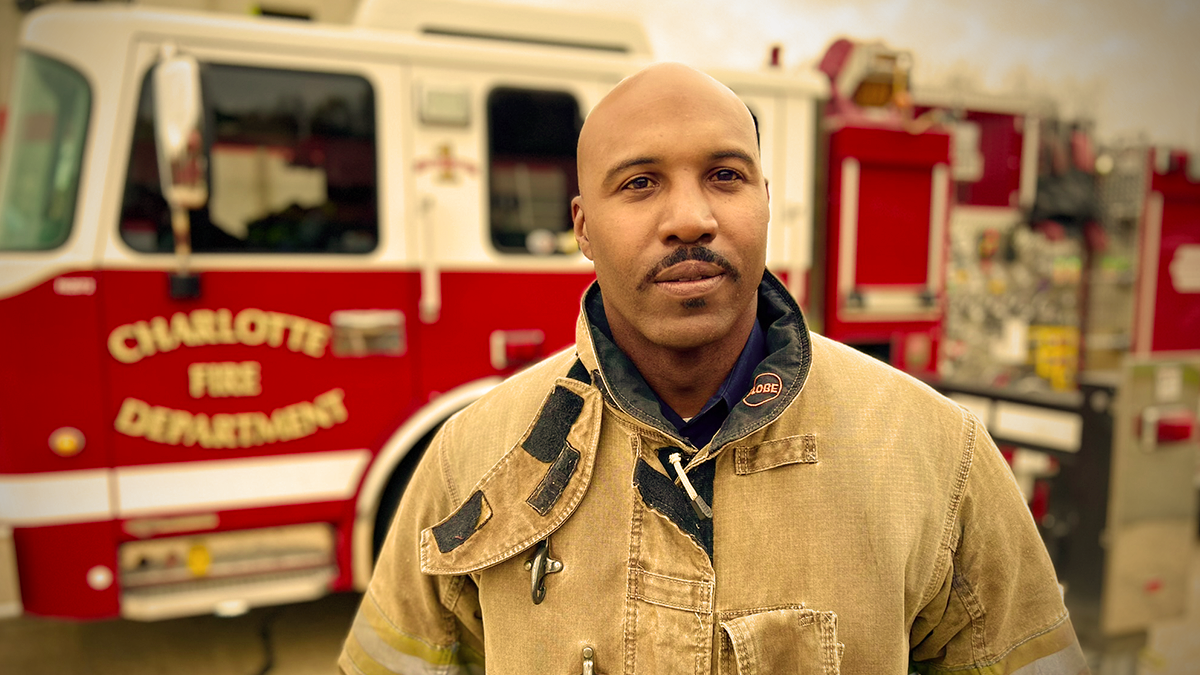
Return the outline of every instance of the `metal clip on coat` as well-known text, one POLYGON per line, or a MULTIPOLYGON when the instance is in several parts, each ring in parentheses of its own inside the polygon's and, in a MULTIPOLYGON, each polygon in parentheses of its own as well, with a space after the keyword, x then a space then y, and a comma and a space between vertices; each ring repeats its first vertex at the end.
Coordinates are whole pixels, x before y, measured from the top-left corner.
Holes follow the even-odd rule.
POLYGON ((713 514, 709 506, 693 487, 683 469, 681 462, 681 453, 676 452, 669 455, 668 460, 674 467, 681 483, 690 500, 693 508, 698 517, 702 520, 711 519, 713 514))
POLYGON ((531 596, 534 604, 541 604, 547 594, 544 584, 544 579, 547 574, 560 572, 563 568, 562 562, 550 558, 548 548, 548 538, 538 544, 533 556, 525 564, 525 569, 531 571, 531 596))
POLYGON ((582 675, 595 675, 594 664, 594 649, 590 646, 585 646, 583 649, 583 666, 582 675))

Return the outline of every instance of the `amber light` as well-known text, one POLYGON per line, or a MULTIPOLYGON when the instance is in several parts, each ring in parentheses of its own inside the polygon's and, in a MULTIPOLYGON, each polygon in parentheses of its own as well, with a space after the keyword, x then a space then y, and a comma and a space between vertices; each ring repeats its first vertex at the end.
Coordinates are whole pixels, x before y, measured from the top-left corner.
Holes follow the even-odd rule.
POLYGON ((191 546, 188 551, 186 561, 186 565, 189 571, 196 577, 206 576, 209 572, 212 566, 212 554, 208 547, 201 543, 196 543, 191 546))
POLYGON ((85 445, 85 440, 83 434, 77 429, 73 427, 62 427, 57 429, 50 435, 48 443, 52 451, 56 454, 63 457, 70 457, 76 455, 81 452, 85 445))

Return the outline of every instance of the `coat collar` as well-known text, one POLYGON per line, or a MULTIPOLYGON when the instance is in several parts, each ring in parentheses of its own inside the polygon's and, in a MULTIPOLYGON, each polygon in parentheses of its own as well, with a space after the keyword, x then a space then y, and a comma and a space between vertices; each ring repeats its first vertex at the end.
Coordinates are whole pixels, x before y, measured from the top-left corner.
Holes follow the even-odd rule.
MULTIPOLYGON (((731 410, 725 422, 707 447, 711 455, 728 443, 743 438, 773 422, 791 405, 802 389, 810 370, 812 358, 811 338, 801 310, 784 286, 772 273, 766 271, 758 290, 758 320, 766 335, 767 355, 755 370, 750 392, 731 410)), ((684 442, 675 429, 662 415, 653 392, 629 359, 607 335, 600 286, 594 282, 585 293, 576 329, 576 342, 579 358, 598 385, 620 410, 666 435, 684 442)))

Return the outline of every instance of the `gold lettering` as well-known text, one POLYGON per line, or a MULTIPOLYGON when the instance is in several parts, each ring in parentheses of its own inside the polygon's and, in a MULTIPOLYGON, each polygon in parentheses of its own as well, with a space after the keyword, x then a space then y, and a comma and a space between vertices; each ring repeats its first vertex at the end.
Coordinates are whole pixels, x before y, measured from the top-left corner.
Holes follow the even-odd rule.
POLYGON ((266 312, 267 328, 268 335, 267 340, 267 344, 272 347, 278 347, 282 345, 285 331, 288 321, 288 316, 284 314, 276 312, 266 312))
POLYGON ((304 339, 308 326, 311 322, 304 318, 288 315, 290 331, 287 344, 288 348, 294 352, 299 352, 304 344, 304 339))
POLYGON ((274 410, 271 415, 271 421, 279 440, 284 441, 288 441, 305 435, 302 431, 294 409, 290 406, 274 410))
POLYGON ((207 364, 201 363, 193 363, 188 366, 189 394, 194 398, 199 398, 203 397, 207 390, 206 383, 207 364))
POLYGON ((186 411, 170 410, 166 425, 165 442, 171 445, 180 445, 181 443, 190 447, 196 443, 195 435, 192 430, 193 424, 193 416, 186 411))
POLYGON ((108 341, 108 347, 111 354, 121 363, 134 363, 140 360, 142 356, 140 352, 129 344, 130 340, 134 339, 132 326, 128 325, 117 326, 110 334, 108 341))
POLYGON ((194 398, 200 398, 206 395, 213 397, 239 397, 256 396, 261 393, 261 365, 257 362, 222 362, 218 363, 193 363, 188 367, 189 383, 189 393, 194 398))
POLYGON ((262 310, 250 308, 240 311, 234 321, 234 331, 238 341, 243 344, 250 346, 257 346, 266 342, 268 327, 265 314, 262 310))
POLYGON ((232 312, 228 309, 218 309, 216 312, 216 328, 218 343, 227 344, 236 344, 237 342, 232 325, 232 312))
POLYGON ((203 341, 202 336, 193 329, 189 315, 181 312, 177 312, 170 318, 170 329, 172 334, 177 341, 189 347, 200 346, 208 343, 203 341))
POLYGON ((191 434, 202 448, 213 448, 218 447, 209 418, 206 414, 199 413, 193 416, 191 427, 191 434))
POLYGON ((146 416, 146 423, 144 436, 149 440, 160 443, 166 443, 166 425, 170 409, 159 406, 151 406, 146 416))
POLYGON ((331 335, 331 327, 314 322, 310 322, 310 326, 308 334, 304 344, 304 353, 314 358, 319 358, 324 355, 325 349, 331 335))
POLYGON ((260 445, 264 443, 274 443, 277 439, 277 435, 271 419, 264 413, 260 412, 247 413, 251 420, 252 432, 251 438, 255 440, 255 445, 260 445))
POLYGON ((239 390, 245 392, 243 396, 256 396, 261 394, 261 364, 257 362, 243 362, 237 364, 239 384, 239 390))
POLYGON ((151 407, 143 401, 133 398, 126 398, 123 402, 114 424, 115 431, 128 436, 141 437, 144 433, 146 415, 151 407))
POLYGON ((216 327, 216 314, 212 309, 194 309, 190 314, 190 321, 192 329, 200 344, 208 345, 219 343, 216 327))
POLYGON ((150 319, 150 330, 153 335, 155 343, 159 351, 164 352, 175 350, 179 345, 179 340, 172 333, 168 321, 163 317, 157 316, 150 319))
POLYGON ((236 424, 235 416, 228 414, 216 414, 211 418, 211 422, 213 439, 213 447, 224 448, 235 448, 237 445, 235 434, 236 424))
POLYGON ((141 354, 146 357, 152 356, 157 353, 154 337, 148 324, 143 321, 137 321, 133 326, 133 331, 141 354))
POLYGON ((315 401, 316 405, 325 410, 332 419, 334 423, 340 423, 345 422, 348 418, 348 412, 344 404, 344 392, 341 388, 336 388, 318 396, 315 401))
MULTIPOLYGON (((315 433, 319 425, 326 426, 319 421, 316 407, 310 402, 306 401, 287 406, 295 411, 296 418, 300 427, 301 436, 307 436, 315 433)), ((329 417, 325 415, 326 419, 329 417)))
POLYGON ((240 447, 249 447, 253 445, 262 445, 261 441, 254 443, 252 437, 252 422, 250 413, 240 413, 235 415, 237 426, 237 434, 240 447))
MULTIPOLYGON (((249 447, 292 440, 311 435, 323 428, 327 429, 348 420, 348 412, 344 403, 344 390, 336 388, 320 394, 313 402, 303 401, 276 409, 269 415, 263 412, 222 413, 211 416, 152 405, 131 397, 125 399, 114 421, 116 432, 133 437, 142 437, 154 442, 169 445, 199 446, 208 449, 249 447)), ((244 365, 240 364, 193 364, 198 365, 244 365)))
POLYGON ((199 308, 188 313, 175 311, 169 318, 156 316, 146 320, 118 326, 109 333, 107 344, 110 354, 121 363, 135 363, 156 353, 173 351, 181 346, 191 347, 220 344, 268 345, 275 348, 286 344, 289 350, 316 358, 324 357, 333 332, 330 326, 300 317, 278 312, 269 312, 254 308, 246 308, 235 314, 229 309, 214 309, 199 308))

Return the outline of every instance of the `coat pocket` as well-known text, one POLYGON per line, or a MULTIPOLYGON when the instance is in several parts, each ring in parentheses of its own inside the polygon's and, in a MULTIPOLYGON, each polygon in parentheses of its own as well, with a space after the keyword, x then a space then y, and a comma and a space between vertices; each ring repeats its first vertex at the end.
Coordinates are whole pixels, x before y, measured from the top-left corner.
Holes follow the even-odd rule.
POLYGON ((724 675, 839 675, 844 646, 837 640, 837 617, 835 613, 817 611, 800 606, 742 612, 727 612, 719 615, 719 674, 724 675))

